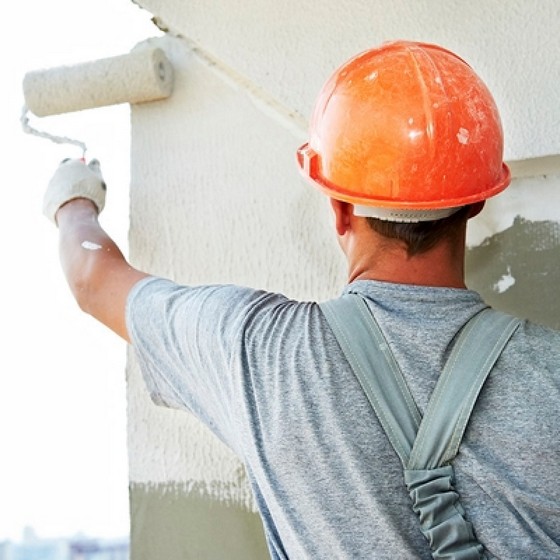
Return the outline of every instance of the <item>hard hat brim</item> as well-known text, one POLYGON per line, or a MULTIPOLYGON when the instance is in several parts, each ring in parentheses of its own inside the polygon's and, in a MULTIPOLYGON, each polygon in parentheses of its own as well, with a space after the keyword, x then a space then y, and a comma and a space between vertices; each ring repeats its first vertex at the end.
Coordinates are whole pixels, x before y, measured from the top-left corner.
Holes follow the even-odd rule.
MULTIPOLYGON (((482 201, 492 197, 503 191, 511 183, 511 172, 506 163, 502 163, 500 173, 490 188, 482 189, 472 194, 454 198, 439 199, 401 200, 369 196, 346 190, 341 186, 332 184, 320 174, 316 155, 307 142, 297 150, 297 164, 301 174, 310 184, 317 188, 329 197, 363 207, 368 207, 399 211, 418 211, 418 217, 421 218, 421 212, 428 210, 447 209, 456 208, 482 201)), ((425 221, 435 218, 427 217, 416 221, 425 221)), ((432 216, 428 212, 425 216, 432 216)))

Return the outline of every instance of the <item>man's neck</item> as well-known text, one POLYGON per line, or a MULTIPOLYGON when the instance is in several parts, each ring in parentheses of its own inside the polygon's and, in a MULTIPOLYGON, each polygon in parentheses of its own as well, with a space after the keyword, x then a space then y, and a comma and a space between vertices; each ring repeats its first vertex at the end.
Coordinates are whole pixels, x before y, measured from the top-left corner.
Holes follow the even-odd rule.
POLYGON ((367 251, 354 251, 348 260, 349 264, 349 281, 369 279, 386 282, 404 284, 439 287, 466 288, 464 280, 464 246, 459 245, 453 246, 446 244, 440 244, 429 251, 418 255, 409 256, 404 248, 396 245, 390 246, 379 245, 372 250, 369 246, 367 251))
POLYGON ((451 234, 444 236, 432 249, 409 256, 405 243, 398 240, 386 237, 372 228, 364 217, 354 215, 352 205, 332 199, 331 203, 335 217, 335 224, 339 242, 348 262, 348 277, 350 282, 360 279, 369 279, 393 283, 438 287, 465 288, 464 273, 464 266, 466 231, 466 221, 451 234))

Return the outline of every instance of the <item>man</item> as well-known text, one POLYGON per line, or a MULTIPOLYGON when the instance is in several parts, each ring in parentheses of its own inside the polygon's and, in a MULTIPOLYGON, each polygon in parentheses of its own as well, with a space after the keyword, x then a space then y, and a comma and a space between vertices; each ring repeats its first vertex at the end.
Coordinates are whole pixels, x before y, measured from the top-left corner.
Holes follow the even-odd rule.
MULTIPOLYGON (((462 555, 440 553, 424 536, 403 481, 403 467, 377 414, 373 409, 320 304, 290 300, 281 295, 235 286, 182 286, 132 268, 97 222, 106 190, 96 162, 66 161, 56 171, 45 196, 45 213, 59 225, 61 264, 79 305, 135 347, 148 388, 155 403, 193 412, 239 455, 247 466, 273 558, 431 558, 560 558, 560 373, 560 334, 527 321, 516 327, 482 389, 453 464, 459 501, 451 507, 470 528, 471 547, 462 555)), ((509 171, 502 161, 502 131, 496 107, 486 87, 464 61, 437 46, 395 41, 357 56, 337 70, 321 91, 311 122, 310 141, 297 152, 302 173, 331 198, 336 233, 348 264, 348 283, 343 294, 358 294, 377 323, 422 416, 462 326, 487 307, 478 295, 466 288, 464 280, 465 233, 468 219, 482 210, 485 199, 503 190, 509 183, 509 171)), ((453 533, 444 529, 436 540, 453 540, 453 533)))

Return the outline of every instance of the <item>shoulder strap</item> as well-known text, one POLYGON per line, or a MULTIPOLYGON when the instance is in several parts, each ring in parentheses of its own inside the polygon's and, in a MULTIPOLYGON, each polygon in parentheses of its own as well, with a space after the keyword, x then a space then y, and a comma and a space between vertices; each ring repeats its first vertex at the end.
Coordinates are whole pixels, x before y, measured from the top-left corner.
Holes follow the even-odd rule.
POLYGON ((321 309, 400 459, 406 468, 433 468, 449 462, 456 454, 475 403, 486 378, 508 341, 519 325, 519 319, 488 308, 473 317, 461 331, 430 400, 423 420, 398 365, 380 328, 363 298, 355 294, 348 294, 340 298, 321 303, 321 309))
POLYGON ((435 468, 449 463, 456 455, 477 399, 486 379, 508 341, 520 324, 521 320, 487 307, 471 319, 462 329, 447 361, 429 402, 409 459, 408 469, 426 469, 435 468))
POLYGON ((380 328, 373 318, 365 301, 360 296, 348 295, 338 299, 322 302, 320 307, 330 326, 392 445, 404 465, 407 464, 422 418, 398 365, 380 328))
POLYGON ((422 419, 399 367, 381 330, 362 297, 355 295, 348 296, 319 304, 341 347, 403 465, 405 482, 411 498, 413 509, 419 518, 421 530, 430 544, 433 558, 439 560, 478 560, 485 557, 484 548, 476 539, 472 526, 467 520, 454 487, 454 474, 452 465, 448 464, 455 456, 482 386, 504 347, 520 324, 520 320, 490 309, 485 309, 470 320, 460 333, 429 402, 425 415, 422 419))

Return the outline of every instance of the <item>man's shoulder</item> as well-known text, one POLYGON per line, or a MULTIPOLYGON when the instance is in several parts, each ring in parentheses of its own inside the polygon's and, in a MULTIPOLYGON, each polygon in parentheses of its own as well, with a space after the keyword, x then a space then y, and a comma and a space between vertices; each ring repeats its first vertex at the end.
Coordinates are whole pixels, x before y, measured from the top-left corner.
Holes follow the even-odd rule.
MULTIPOLYGON (((512 342, 529 354, 546 357, 556 360, 560 359, 560 331, 544 325, 528 320, 523 320, 519 329, 519 334, 513 338, 512 342)), ((560 362, 556 361, 556 366, 560 367, 560 362)))

